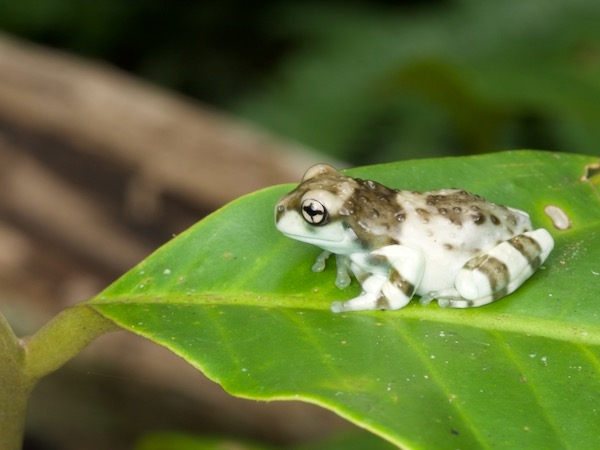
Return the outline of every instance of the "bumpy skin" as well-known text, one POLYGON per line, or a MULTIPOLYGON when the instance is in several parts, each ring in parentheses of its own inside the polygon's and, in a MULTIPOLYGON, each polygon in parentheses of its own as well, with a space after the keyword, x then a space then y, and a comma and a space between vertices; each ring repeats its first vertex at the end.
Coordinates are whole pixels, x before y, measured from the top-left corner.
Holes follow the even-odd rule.
POLYGON ((336 254, 338 266, 337 286, 343 288, 350 284, 349 269, 362 285, 363 293, 354 299, 331 304, 333 312, 381 309, 399 309, 406 305, 414 294, 420 295, 422 304, 437 299, 440 306, 463 308, 488 304, 514 291, 544 262, 553 247, 552 236, 544 229, 533 230, 526 212, 488 202, 480 197, 459 189, 446 189, 422 193, 391 189, 373 181, 345 177, 329 165, 321 164, 308 170, 299 186, 280 200, 275 209, 275 223, 277 228, 288 237, 315 245, 325 250, 312 268, 316 271, 323 270, 327 256, 336 254))

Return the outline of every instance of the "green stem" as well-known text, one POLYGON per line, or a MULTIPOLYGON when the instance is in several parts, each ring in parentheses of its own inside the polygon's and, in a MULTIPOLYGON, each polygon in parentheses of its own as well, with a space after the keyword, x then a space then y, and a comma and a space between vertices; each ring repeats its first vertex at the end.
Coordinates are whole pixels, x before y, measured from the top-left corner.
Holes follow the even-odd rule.
POLYGON ((33 386, 28 384, 21 375, 21 370, 24 360, 24 352, 18 340, 4 317, 0 313, 0 447, 10 450, 17 450, 21 448, 24 428, 27 400, 33 386))
POLYGON ((75 356, 92 341, 104 333, 118 329, 116 325, 83 303, 63 311, 31 337, 21 340, 16 337, 4 318, 0 313, 0 448, 8 450, 17 450, 21 448, 23 436, 25 416, 28 398, 39 379, 57 369, 75 356))
POLYGON ((25 362, 24 373, 26 377, 35 381, 57 369, 74 357, 90 343, 101 335, 119 329, 115 324, 84 303, 82 303, 61 312, 52 320, 35 334, 24 341, 25 353, 25 362))

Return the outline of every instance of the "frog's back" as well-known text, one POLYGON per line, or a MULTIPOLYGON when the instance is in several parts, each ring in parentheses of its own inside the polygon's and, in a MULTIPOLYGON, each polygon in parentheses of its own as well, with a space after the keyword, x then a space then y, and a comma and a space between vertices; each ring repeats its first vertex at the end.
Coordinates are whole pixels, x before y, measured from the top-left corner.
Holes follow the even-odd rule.
POLYGON ((445 189, 436 191, 425 192, 397 191, 397 200, 403 210, 403 222, 400 244, 420 249, 426 256, 426 264, 424 276, 419 290, 426 292, 452 286, 457 273, 468 260, 492 248, 500 242, 531 229, 531 222, 528 213, 489 202, 480 197, 458 189, 445 189))

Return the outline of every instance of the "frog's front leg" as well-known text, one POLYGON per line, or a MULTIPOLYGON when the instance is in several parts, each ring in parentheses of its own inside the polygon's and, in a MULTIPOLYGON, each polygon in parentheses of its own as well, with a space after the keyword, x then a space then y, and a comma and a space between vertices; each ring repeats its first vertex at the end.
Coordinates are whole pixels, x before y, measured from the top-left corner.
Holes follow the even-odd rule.
MULTIPOLYGON (((351 284, 350 270, 350 261, 348 257, 336 254, 336 278, 335 285, 340 289, 344 289, 351 284)), ((317 257, 312 267, 312 272, 322 272, 325 268, 327 259, 331 256, 331 252, 327 251, 323 251, 317 257)))
POLYGON ((481 306, 499 299, 515 291, 525 280, 529 278, 546 259, 554 245, 553 239, 545 229, 539 229, 523 233, 500 243, 490 250, 468 261, 458 273, 455 282, 455 288, 430 294, 421 299, 421 303, 426 303, 437 297, 439 306, 461 308, 481 306))
POLYGON ((402 308, 409 302, 422 278, 424 269, 424 258, 421 251, 398 245, 390 245, 373 252, 365 257, 364 261, 352 262, 353 272, 361 284, 363 291, 359 296, 345 302, 335 302, 330 306, 333 312, 388 309, 393 310, 402 308))

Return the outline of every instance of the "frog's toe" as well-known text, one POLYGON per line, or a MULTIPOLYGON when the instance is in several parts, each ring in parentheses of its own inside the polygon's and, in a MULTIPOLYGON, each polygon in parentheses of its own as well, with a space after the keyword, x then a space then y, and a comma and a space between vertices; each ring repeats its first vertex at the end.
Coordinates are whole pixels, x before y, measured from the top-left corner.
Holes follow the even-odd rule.
POLYGON ((432 292, 428 294, 425 294, 420 297, 419 302, 420 304, 425 306, 432 302, 435 298, 435 297, 432 292))
POLYGON ((432 301, 437 300, 438 305, 443 308, 456 307, 454 306, 456 302, 461 300, 463 300, 457 297, 444 297, 440 296, 435 293, 431 293, 422 296, 419 301, 421 305, 425 306, 431 303, 432 301))
POLYGON ((440 307, 451 308, 471 308, 486 305, 494 301, 494 296, 485 296, 478 299, 473 300, 467 299, 461 297, 447 298, 442 298, 438 299, 438 303, 440 307))
POLYGON ((317 257, 313 265, 311 270, 314 272, 321 272, 325 269, 327 260, 331 254, 331 253, 327 251, 322 251, 317 257))
POLYGON ((440 298, 439 297, 438 302, 439 307, 443 308, 447 308, 452 307, 452 304, 453 300, 449 298, 440 298))
POLYGON ((433 301, 433 300, 437 300, 438 305, 443 308, 462 308, 467 307, 472 305, 464 303, 468 301, 461 297, 455 289, 451 288, 449 289, 445 289, 443 290, 430 292, 421 296, 420 301, 421 305, 427 305, 433 301))
POLYGON ((347 272, 338 270, 336 277, 335 283, 336 287, 340 289, 344 289, 348 287, 351 283, 351 278, 349 274, 347 272))
POLYGON ((489 303, 493 301, 493 296, 485 296, 478 299, 473 300, 464 298, 459 295, 437 295, 432 298, 437 299, 438 305, 443 308, 468 308, 481 306, 489 303))
POLYGON ((330 308, 333 313, 339 313, 344 311, 345 310, 344 306, 344 302, 338 301, 336 301, 331 303, 330 308))

